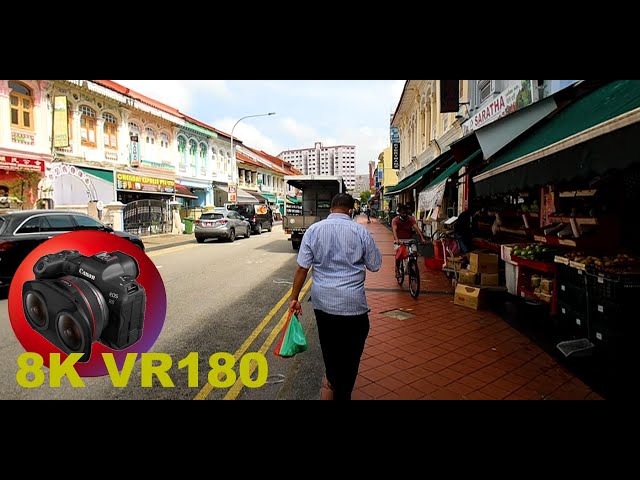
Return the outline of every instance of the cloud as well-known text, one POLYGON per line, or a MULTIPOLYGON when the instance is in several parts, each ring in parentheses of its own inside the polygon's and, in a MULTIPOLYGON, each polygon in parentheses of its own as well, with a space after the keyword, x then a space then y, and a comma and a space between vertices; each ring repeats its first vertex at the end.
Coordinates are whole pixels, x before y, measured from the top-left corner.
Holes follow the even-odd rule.
MULTIPOLYGON (((263 133, 256 127, 249 123, 239 123, 233 132, 234 138, 240 139, 244 145, 255 149, 262 150, 272 155, 276 156, 283 150, 282 146, 273 141, 272 139, 263 133)), ((217 128, 225 132, 230 134, 233 127, 237 120, 227 117, 213 121, 211 124, 217 128)))
POLYGON ((318 132, 313 128, 300 123, 290 116, 285 118, 281 119, 280 123, 284 130, 297 140, 299 140, 301 144, 305 145, 316 142, 319 137, 318 132))
POLYGON ((229 99, 231 95, 225 80, 113 80, 116 82, 149 97, 164 103, 185 113, 191 115, 196 106, 200 108, 204 102, 205 106, 210 100, 229 99))

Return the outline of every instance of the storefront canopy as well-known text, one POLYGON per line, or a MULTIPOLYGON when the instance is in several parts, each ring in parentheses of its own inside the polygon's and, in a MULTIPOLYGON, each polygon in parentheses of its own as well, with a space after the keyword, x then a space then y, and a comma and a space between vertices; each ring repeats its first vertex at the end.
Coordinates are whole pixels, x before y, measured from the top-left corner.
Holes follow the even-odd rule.
POLYGON ((251 194, 239 188, 237 188, 237 202, 240 203, 261 203, 261 201, 251 194))
POLYGON ((477 196, 484 196, 530 188, 559 181, 599 175, 611 169, 624 168, 640 160, 640 150, 637 139, 640 134, 640 83, 636 80, 615 80, 580 98, 549 119, 534 127, 495 156, 490 165, 473 178, 477 196))
POLYGON ((178 197, 194 199, 198 199, 197 195, 192 194, 194 193, 186 187, 180 184, 176 183, 175 186, 175 196, 178 197))
POLYGON ((408 189, 412 188, 422 180, 424 176, 433 170, 437 166, 451 159, 453 155, 451 151, 447 151, 435 159, 430 163, 413 174, 399 182, 398 184, 385 190, 384 195, 387 196, 397 195, 408 189))
POLYGON ((272 203, 276 203, 277 201, 277 200, 276 196, 270 193, 261 193, 261 194, 268 202, 272 203))
POLYGON ((441 204, 447 182, 450 177, 475 159, 480 157, 482 153, 480 149, 459 163, 454 163, 450 166, 430 183, 419 195, 419 201, 418 206, 421 211, 427 211, 441 204))

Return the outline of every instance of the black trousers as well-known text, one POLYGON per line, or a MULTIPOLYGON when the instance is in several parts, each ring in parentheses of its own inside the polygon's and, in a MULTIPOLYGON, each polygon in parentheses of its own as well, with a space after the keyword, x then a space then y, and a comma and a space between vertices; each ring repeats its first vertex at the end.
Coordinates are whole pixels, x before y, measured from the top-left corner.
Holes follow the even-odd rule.
POLYGON ((318 332, 327 378, 333 389, 334 400, 350 400, 358 373, 360 361, 365 346, 365 342, 369 332, 370 326, 368 314, 353 316, 342 316, 329 314, 320 310, 315 310, 318 332))

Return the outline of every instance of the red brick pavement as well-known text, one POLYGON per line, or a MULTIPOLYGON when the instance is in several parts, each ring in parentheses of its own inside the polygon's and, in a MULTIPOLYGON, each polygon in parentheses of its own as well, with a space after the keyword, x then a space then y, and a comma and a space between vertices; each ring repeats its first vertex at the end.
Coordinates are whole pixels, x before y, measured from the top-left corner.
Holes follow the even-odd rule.
POLYGON ((539 347, 506 323, 497 315, 488 311, 475 311, 453 304, 453 290, 450 282, 442 273, 428 270, 420 262, 421 288, 422 292, 416 301, 409 294, 406 279, 403 288, 398 285, 394 276, 393 236, 387 227, 374 220, 369 225, 362 216, 357 219, 370 230, 383 255, 382 269, 375 273, 368 272, 366 284, 368 301, 371 308, 371 330, 362 359, 353 399, 367 399, 398 400, 403 399, 446 400, 465 399, 482 400, 603 399, 558 363, 539 347), (384 313, 399 309, 414 316, 405 320, 389 317, 384 313))

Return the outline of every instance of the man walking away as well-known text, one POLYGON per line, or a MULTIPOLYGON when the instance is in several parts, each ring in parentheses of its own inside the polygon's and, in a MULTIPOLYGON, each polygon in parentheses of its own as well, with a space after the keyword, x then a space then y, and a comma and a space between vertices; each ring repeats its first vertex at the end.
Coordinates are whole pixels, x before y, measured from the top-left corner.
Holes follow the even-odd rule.
POLYGON ((358 372, 360 361, 369 329, 368 306, 364 287, 367 270, 375 272, 381 268, 382 256, 371 235, 365 227, 350 220, 354 205, 354 198, 341 192, 332 199, 331 214, 324 220, 311 225, 302 238, 289 308, 296 314, 302 314, 302 307, 299 300, 299 294, 305 282, 309 269, 313 266, 313 280, 311 295, 317 323, 319 337, 326 373, 322 395, 322 399, 350 400, 358 372))

